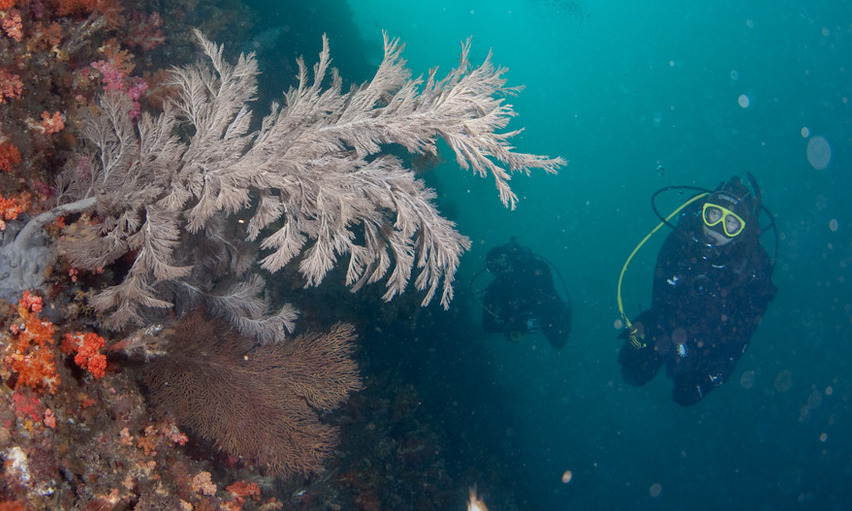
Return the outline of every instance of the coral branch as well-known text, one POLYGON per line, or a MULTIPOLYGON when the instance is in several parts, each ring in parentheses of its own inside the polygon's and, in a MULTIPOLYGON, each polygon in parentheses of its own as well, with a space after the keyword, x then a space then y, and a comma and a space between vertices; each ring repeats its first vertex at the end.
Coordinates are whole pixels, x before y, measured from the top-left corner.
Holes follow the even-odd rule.
MULTIPOLYGON (((400 159, 383 154, 390 145, 402 146, 413 154, 436 154, 438 138, 447 140, 461 166, 495 178, 503 204, 513 208, 517 199, 508 187, 509 173, 539 168, 552 173, 564 160, 514 152, 508 141, 517 131, 499 133, 515 113, 502 97, 517 90, 505 86, 504 69, 494 67, 489 60, 472 70, 467 58, 469 44, 464 45, 460 65, 441 81, 431 74, 426 83, 410 78, 398 41, 385 38, 385 57, 372 81, 345 93, 337 72, 330 67, 329 41, 325 40, 312 77, 300 59, 299 85, 285 94, 286 105, 275 105, 256 131, 250 131, 252 114, 247 104, 254 99, 258 69, 253 54, 243 55, 233 64, 222 58, 223 48, 197 34, 209 62, 175 70, 173 81, 178 89, 178 100, 166 104, 160 117, 143 116, 136 126, 131 122, 135 109, 123 88, 121 75, 105 61, 94 64, 109 82, 99 110, 84 120, 84 133, 98 151, 90 160, 93 164, 88 194, 100 197, 94 211, 105 220, 68 253, 75 268, 103 267, 132 250, 138 252, 127 279, 92 302, 100 312, 112 312, 109 325, 119 328, 130 322, 141 322, 141 309, 169 305, 156 295, 159 288, 174 289, 176 282, 205 292, 203 281, 247 278, 234 268, 224 268, 230 275, 196 274, 195 265, 207 265, 202 254, 191 250, 194 245, 222 246, 221 219, 229 214, 248 216, 248 237, 267 252, 260 265, 273 273, 299 257, 299 270, 308 286, 318 285, 341 257, 349 257, 346 281, 354 290, 386 278, 386 301, 405 291, 410 281, 422 293, 424 306, 440 293, 441 305, 448 308, 460 256, 471 244, 435 207, 434 195, 400 159), (178 139, 175 126, 188 127, 189 137, 178 139)), ((276 331, 260 334, 263 338, 281 339, 281 321, 267 323, 276 331)), ((268 325, 251 316, 251 324, 268 325)))
MULTIPOLYGON (((449 307, 460 257, 471 244, 436 208, 435 195, 400 158, 385 154, 391 146, 405 148, 411 155, 436 154, 440 137, 454 150, 459 166, 494 178, 503 204, 512 208, 517 200, 507 184, 511 173, 540 169, 552 173, 564 160, 515 152, 509 141, 518 131, 501 132, 515 112, 504 98, 518 90, 506 86, 505 69, 495 67, 488 58, 476 68, 468 62, 469 44, 463 44, 460 64, 444 78, 412 79, 401 56, 402 44, 385 36, 385 56, 372 81, 344 92, 341 78, 332 67, 327 38, 311 75, 301 59, 298 85, 285 93, 285 105, 275 104, 254 132, 250 104, 256 96, 258 67, 253 54, 241 55, 234 64, 223 59, 223 48, 196 34, 209 61, 174 70, 177 99, 166 102, 162 115, 139 115, 139 97, 146 83, 127 79, 128 65, 117 45, 110 45, 112 58, 91 64, 101 72, 106 90, 98 108, 82 114, 82 133, 89 141, 59 178, 61 205, 32 219, 11 242, 0 247, 0 257, 12 271, 0 278, 0 296, 14 296, 23 289, 41 286, 40 270, 53 263, 41 227, 59 216, 87 211, 99 218, 97 225, 78 222, 77 236, 66 238, 65 253, 75 269, 101 269, 129 253, 135 256, 124 280, 94 297, 90 302, 112 328, 144 323, 147 310, 168 308, 181 289, 191 291, 190 301, 204 296, 219 297, 210 309, 223 310, 242 331, 264 340, 280 341, 296 313, 289 306, 267 316, 257 297, 262 291, 249 271, 255 248, 237 240, 248 238, 266 252, 259 265, 274 273, 295 259, 307 286, 318 285, 341 258, 349 258, 345 283, 354 290, 385 279, 385 301, 404 292, 412 280, 425 306, 438 294, 443 307, 449 307), (235 302, 241 281, 257 294, 247 307, 235 302), (236 230, 226 220, 238 214, 248 220, 236 230)), ((60 129, 61 115, 44 112, 45 131, 60 129)), ((59 2, 72 12, 88 3, 59 2)))

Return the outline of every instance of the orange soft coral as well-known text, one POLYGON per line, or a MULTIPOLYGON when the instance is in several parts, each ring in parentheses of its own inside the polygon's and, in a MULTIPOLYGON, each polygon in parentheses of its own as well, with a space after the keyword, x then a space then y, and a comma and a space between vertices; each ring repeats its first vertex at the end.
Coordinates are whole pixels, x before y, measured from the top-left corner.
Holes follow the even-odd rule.
POLYGON ((23 88, 23 84, 18 75, 10 73, 3 69, 0 69, 0 104, 4 103, 6 99, 13 99, 20 98, 23 88))
POLYGON ((28 209, 30 204, 30 195, 26 192, 16 197, 10 198, 6 198, 0 195, 0 231, 4 231, 6 227, 5 220, 17 220, 18 215, 28 209))
POLYGON ((18 310, 20 321, 16 321, 9 329, 12 335, 4 351, 4 363, 17 375, 14 386, 16 390, 22 387, 30 387, 37 391, 47 390, 51 393, 55 393, 60 383, 60 379, 56 371, 55 355, 53 348, 54 325, 48 321, 43 321, 37 316, 43 305, 41 298, 26 291, 19 303, 18 310))
POLYGON ((53 0, 51 3, 55 6, 59 15, 65 16, 78 13, 89 13, 93 11, 100 2, 97 0, 53 0))
POLYGON ((34 24, 31 35, 28 38, 26 44, 28 52, 52 50, 59 55, 59 47, 62 41, 62 27, 58 22, 54 21, 50 25, 45 27, 42 23, 38 22, 34 24))
POLYGON ((15 197, 7 198, 0 195, 0 231, 5 231, 6 227, 6 220, 17 220, 18 215, 28 209, 30 205, 30 194, 25 192, 15 197))
MULTIPOLYGON (((4 170, 7 172, 12 172, 12 167, 22 162, 21 161, 21 154, 12 142, 0 142, 0 170, 4 170)), ((0 103, 3 102, 1 94, 0 96, 0 103)))
POLYGON ((43 300, 40 296, 31 294, 29 290, 26 290, 23 294, 18 306, 19 313, 22 317, 26 317, 30 312, 41 312, 43 305, 43 300))
POLYGON ((68 355, 75 353, 74 362, 81 368, 88 371, 97 379, 103 377, 106 373, 107 361, 105 355, 100 352, 105 346, 105 340, 96 334, 90 332, 84 333, 79 332, 72 334, 66 333, 61 344, 61 350, 68 355))
POLYGON ((122 49, 120 44, 117 39, 113 38, 105 42, 98 50, 104 55, 105 59, 111 66, 116 71, 128 77, 136 67, 133 61, 133 54, 126 49, 122 49))
POLYGON ((7 36, 19 42, 23 39, 23 29, 20 10, 16 9, 12 9, 7 11, 0 11, 0 23, 7 36))
POLYGON ((260 501, 261 491, 256 482, 248 483, 244 481, 237 481, 226 488, 226 491, 230 494, 233 499, 231 502, 226 502, 224 508, 230 511, 237 511, 242 509, 247 497, 256 502, 260 501))
POLYGON ((41 125, 46 134, 53 134, 58 133, 65 128, 64 122, 62 116, 58 111, 51 115, 48 111, 44 111, 41 115, 42 120, 41 125))
POLYGON ((115 0, 52 0, 51 4, 55 6, 58 14, 64 16, 79 14, 87 14, 96 11, 103 15, 109 28, 116 28, 123 25, 125 22, 122 12, 123 8, 119 2, 115 0))

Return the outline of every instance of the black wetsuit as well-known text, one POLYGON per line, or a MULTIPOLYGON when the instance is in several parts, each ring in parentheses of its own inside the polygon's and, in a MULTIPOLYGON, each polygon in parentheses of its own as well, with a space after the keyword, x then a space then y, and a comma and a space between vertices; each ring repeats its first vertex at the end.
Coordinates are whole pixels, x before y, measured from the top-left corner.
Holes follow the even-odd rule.
POLYGON ((652 379, 660 367, 665 363, 668 375, 674 382, 673 398, 684 407, 693 404, 730 377, 776 290, 771 280, 772 265, 754 230, 745 232, 726 246, 712 248, 699 240, 703 239, 700 206, 695 205, 682 212, 677 229, 668 236, 658 255, 653 284, 652 308, 640 314, 632 323, 644 337, 644 348, 638 349, 626 339, 619 356, 624 381, 634 385, 643 385, 652 379))
POLYGON ((562 301, 556 291, 548 265, 544 260, 517 244, 509 244, 499 248, 506 249, 510 256, 511 270, 498 273, 486 289, 483 301, 484 308, 482 317, 483 327, 486 332, 497 333, 502 332, 510 339, 513 335, 541 331, 556 349, 564 346, 569 336, 571 328, 571 306, 562 301))

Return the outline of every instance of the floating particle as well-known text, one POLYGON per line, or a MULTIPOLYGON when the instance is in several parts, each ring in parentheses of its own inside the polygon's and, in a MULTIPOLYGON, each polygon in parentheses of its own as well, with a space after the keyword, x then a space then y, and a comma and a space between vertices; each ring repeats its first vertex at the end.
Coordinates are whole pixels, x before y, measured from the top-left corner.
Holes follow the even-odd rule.
POLYGON ((829 164, 831 157, 831 149, 827 140, 819 135, 809 138, 806 152, 808 161, 813 168, 817 170, 825 169, 829 164))
POLYGON ((743 373, 740 378, 740 385, 744 388, 748 389, 753 387, 756 379, 755 373, 752 369, 743 373))
POLYGON ((775 390, 781 393, 787 392, 793 385, 791 372, 788 370, 783 370, 777 374, 774 382, 774 386, 775 390))

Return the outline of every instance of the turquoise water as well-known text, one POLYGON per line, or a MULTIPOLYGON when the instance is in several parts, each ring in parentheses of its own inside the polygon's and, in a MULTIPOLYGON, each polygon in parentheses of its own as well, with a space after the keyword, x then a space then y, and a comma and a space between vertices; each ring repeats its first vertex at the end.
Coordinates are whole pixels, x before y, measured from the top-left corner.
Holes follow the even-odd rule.
MULTIPOLYGON (((852 181, 852 79, 852 5, 848 2, 655 2, 526 0, 516 2, 348 0, 365 52, 342 43, 337 49, 354 53, 350 60, 336 53, 332 13, 313 18, 309 36, 329 31, 336 63, 360 60, 349 75, 362 80, 381 57, 381 29, 407 43, 405 55, 416 74, 435 66, 446 72, 455 64, 461 41, 473 36, 472 60, 479 63, 491 48, 496 63, 508 67, 509 84, 526 86, 523 93, 512 101, 520 115, 511 126, 527 128, 515 141, 520 151, 564 156, 570 164, 557 175, 516 176, 512 185, 522 200, 515 212, 502 209, 492 184, 445 164, 431 177, 440 187, 442 208, 474 242, 460 269, 460 288, 482 267, 486 250, 514 236, 554 263, 566 279, 574 303, 574 331, 568 347, 558 352, 534 336, 512 344, 497 336, 456 339, 456 343, 481 342, 494 381, 480 387, 498 389, 498 395, 481 395, 481 400, 499 400, 511 418, 487 426, 503 435, 518 477, 529 481, 534 506, 543 509, 852 509, 852 441, 850 434, 852 291, 852 209, 849 204, 852 181), (622 384, 618 366, 616 283, 626 256, 656 223, 648 199, 659 187, 681 184, 712 188, 732 175, 750 171, 760 180, 766 205, 775 213, 781 242, 774 280, 779 290, 731 381, 694 407, 682 408, 671 401, 669 380, 660 375, 643 389, 622 384), (569 484, 560 480, 567 469, 573 474, 569 484)), ((663 236, 659 234, 633 260, 625 281, 624 302, 630 316, 650 303, 651 271, 663 236)), ((487 499, 497 491, 479 484, 492 511, 510 507, 487 499)), ((465 295, 472 322, 479 322, 477 304, 465 295)), ((455 359, 450 342, 444 357, 455 359)), ((771 235, 763 240, 772 251, 771 235)))

